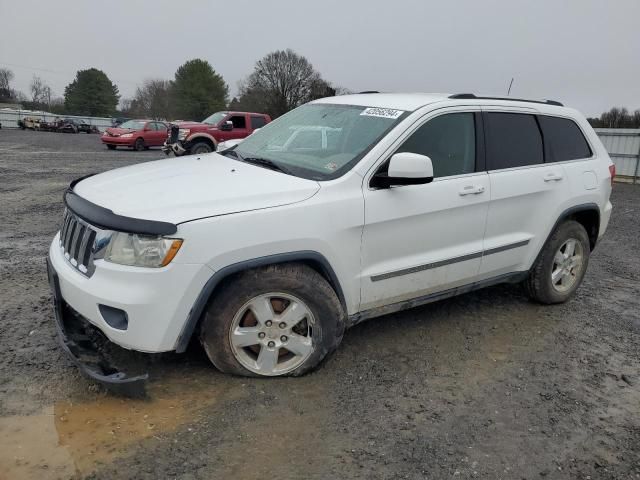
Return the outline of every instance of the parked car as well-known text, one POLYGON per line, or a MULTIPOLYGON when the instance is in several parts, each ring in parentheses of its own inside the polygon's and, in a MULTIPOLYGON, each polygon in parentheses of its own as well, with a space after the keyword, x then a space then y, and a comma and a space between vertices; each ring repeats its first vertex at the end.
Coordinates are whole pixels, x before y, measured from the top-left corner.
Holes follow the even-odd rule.
POLYGON ((129 120, 116 127, 107 128, 101 137, 101 141, 111 150, 115 150, 117 146, 122 146, 135 149, 139 151, 147 149, 154 146, 162 146, 167 136, 167 123, 154 120, 129 120))
POLYGON ((188 154, 202 154, 215 151, 219 142, 240 139, 244 138, 271 121, 270 117, 266 114, 246 112, 224 112, 216 112, 201 122, 192 122, 180 121, 171 124, 163 150, 167 155, 172 152, 177 156, 188 154))
POLYGON ((92 128, 90 124, 84 120, 80 119, 70 118, 66 118, 58 122, 57 129, 58 132, 69 133, 80 133, 78 132, 92 133, 92 128))
POLYGON ((568 301, 584 279, 590 254, 606 231, 612 208, 609 198, 616 169, 596 134, 581 114, 554 101, 541 102, 457 94, 368 94, 324 98, 300 107, 273 122, 229 150, 204 156, 144 163, 74 181, 64 196, 66 207, 61 229, 51 244, 48 263, 60 335, 85 372, 115 388, 131 392, 140 388, 144 378, 80 362, 83 349, 92 350, 79 332, 89 324, 121 347, 145 352, 184 351, 194 335, 200 341, 213 364, 223 372, 249 376, 301 375, 312 369, 339 345, 345 329, 362 321, 498 283, 522 283, 531 298, 546 305, 568 301))
POLYGON ((39 130, 41 121, 40 119, 33 117, 24 117, 23 119, 19 119, 17 123, 19 128, 23 130, 28 129, 35 130, 39 130))

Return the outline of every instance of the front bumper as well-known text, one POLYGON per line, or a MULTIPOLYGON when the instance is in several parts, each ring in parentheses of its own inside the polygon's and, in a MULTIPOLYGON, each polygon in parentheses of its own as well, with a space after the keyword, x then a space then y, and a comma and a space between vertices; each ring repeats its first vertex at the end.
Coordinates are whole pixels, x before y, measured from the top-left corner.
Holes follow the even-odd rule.
POLYGON ((63 349, 84 374, 101 384, 111 392, 132 397, 141 397, 146 394, 145 385, 149 374, 130 376, 114 367, 104 356, 100 354, 88 336, 82 322, 66 303, 61 294, 59 278, 49 259, 47 259, 47 273, 53 297, 55 321, 58 338, 63 349))
POLYGON ((101 138, 102 143, 109 145, 124 146, 132 146, 135 140, 133 137, 127 138, 108 136, 103 135, 101 138))
POLYGON ((178 156, 183 155, 187 151, 182 142, 178 141, 173 143, 169 143, 165 142, 162 147, 162 151, 167 155, 173 153, 178 156))
POLYGON ((166 267, 158 268, 148 268, 124 266, 97 259, 94 264, 95 269, 89 278, 75 269, 64 256, 56 234, 49 251, 49 260, 58 277, 61 296, 68 305, 99 330, 112 342, 127 349, 150 353, 155 353, 175 350, 181 331, 198 296, 213 273, 211 269, 205 265, 179 263, 175 260, 166 267), (100 310, 100 305, 125 311, 129 322, 125 329, 113 328, 105 319, 100 310))

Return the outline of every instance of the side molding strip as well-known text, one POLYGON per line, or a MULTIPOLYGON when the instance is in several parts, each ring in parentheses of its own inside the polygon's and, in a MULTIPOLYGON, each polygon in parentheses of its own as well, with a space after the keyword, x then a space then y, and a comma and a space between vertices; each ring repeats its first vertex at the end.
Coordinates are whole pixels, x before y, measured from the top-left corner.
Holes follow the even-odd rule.
POLYGON ((518 248, 529 244, 529 240, 522 241, 494 248, 481 252, 477 252, 432 263, 417 266, 372 276, 370 281, 375 282, 422 271, 437 268, 451 264, 469 260, 502 252, 508 250, 518 248))

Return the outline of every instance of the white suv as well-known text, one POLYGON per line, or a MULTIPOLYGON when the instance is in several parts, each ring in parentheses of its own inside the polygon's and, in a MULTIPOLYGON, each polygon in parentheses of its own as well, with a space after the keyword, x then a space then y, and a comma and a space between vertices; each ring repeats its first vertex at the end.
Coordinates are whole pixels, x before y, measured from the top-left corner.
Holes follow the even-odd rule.
MULTIPOLYGON (((76 359, 92 346, 83 332, 90 323, 113 342, 125 348, 144 352, 183 351, 196 334, 214 365, 224 372, 252 376, 300 375, 314 367, 340 343, 345 328, 368 319, 501 282, 522 282, 533 299, 548 304, 567 301, 583 280, 590 253, 607 227, 612 207, 609 198, 615 169, 606 151, 583 115, 558 103, 481 97, 470 94, 364 94, 321 99, 293 110, 225 152, 144 163, 77 180, 64 195, 66 207, 63 223, 50 248, 49 267, 61 339, 76 359), (293 129, 303 133, 295 141, 287 143, 293 129)), ((131 378, 95 355, 81 364, 86 372, 115 388, 136 388, 145 377, 131 378)))

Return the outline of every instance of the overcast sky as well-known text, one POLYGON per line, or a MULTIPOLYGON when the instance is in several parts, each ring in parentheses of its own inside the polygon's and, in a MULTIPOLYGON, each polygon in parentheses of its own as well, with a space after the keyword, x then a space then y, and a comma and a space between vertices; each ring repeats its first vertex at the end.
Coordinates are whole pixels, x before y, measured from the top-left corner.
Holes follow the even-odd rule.
POLYGON ((355 91, 370 89, 385 91, 466 92, 505 95, 511 77, 515 77, 511 96, 556 99, 594 116, 614 105, 640 109, 640 0, 593 1, 589 0, 483 1, 372 0, 170 1, 110 0, 106 2, 66 0, 0 0, 0 66, 15 71, 14 87, 27 93, 33 74, 41 76, 59 97, 78 69, 93 67, 101 68, 117 84, 123 97, 133 96, 136 85, 147 78, 172 78, 177 67, 188 59, 199 57, 208 60, 227 82, 233 95, 239 80, 249 74, 256 60, 273 50, 290 48, 307 57, 328 81, 355 91))

